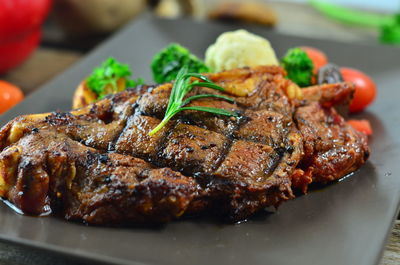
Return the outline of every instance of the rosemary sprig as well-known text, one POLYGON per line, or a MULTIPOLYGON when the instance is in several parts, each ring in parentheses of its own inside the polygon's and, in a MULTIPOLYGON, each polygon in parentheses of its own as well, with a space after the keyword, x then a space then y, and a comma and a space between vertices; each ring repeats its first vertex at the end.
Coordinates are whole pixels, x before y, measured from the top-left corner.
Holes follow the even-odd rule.
POLYGON ((149 134, 151 136, 155 134, 163 127, 168 123, 168 121, 178 113, 185 110, 193 110, 207 112, 220 115, 231 116, 237 116, 237 114, 233 112, 222 109, 217 108, 196 106, 188 107, 184 107, 189 103, 194 100, 203 98, 210 97, 218 98, 226 100, 230 102, 234 102, 234 100, 228 97, 221 95, 207 94, 203 94, 192 96, 184 100, 184 98, 195 86, 212 88, 221 91, 225 89, 217 85, 205 76, 195 73, 188 73, 187 67, 183 67, 179 72, 177 76, 176 80, 172 88, 168 104, 165 115, 163 119, 149 134), (197 81, 191 82, 192 76, 199 79, 202 81, 197 81))

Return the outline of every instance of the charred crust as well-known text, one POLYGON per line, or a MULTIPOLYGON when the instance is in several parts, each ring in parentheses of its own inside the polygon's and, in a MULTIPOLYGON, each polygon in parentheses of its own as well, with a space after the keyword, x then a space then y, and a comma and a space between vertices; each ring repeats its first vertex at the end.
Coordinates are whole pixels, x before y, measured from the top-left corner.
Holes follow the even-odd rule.
MULTIPOLYGON (((210 213, 236 221, 245 219, 268 206, 275 206, 294 197, 291 185, 294 171, 301 187, 307 187, 311 181, 325 183, 356 169, 368 158, 370 152, 364 138, 347 127, 343 119, 331 108, 317 102, 304 101, 293 103, 288 100, 284 92, 287 82, 282 69, 277 66, 238 69, 228 72, 208 75, 214 82, 224 85, 241 86, 249 77, 256 88, 246 97, 233 96, 235 104, 216 100, 196 102, 205 106, 219 107, 235 111, 238 117, 228 117, 197 112, 182 112, 164 128, 163 133, 153 138, 148 137, 148 130, 162 118, 169 93, 169 85, 153 86, 141 86, 108 97, 88 107, 82 115, 73 115, 68 112, 54 112, 38 121, 27 123, 21 139, 11 145, 20 148, 8 153, 0 152, 0 159, 10 161, 16 165, 15 177, 22 176, 11 189, 8 199, 38 215, 50 201, 51 208, 66 219, 77 220, 90 224, 113 224, 163 222, 173 220, 187 214, 192 215, 210 213), (13 155, 22 157, 12 161, 13 155), (122 149, 123 145, 136 148, 122 149)), ((11 124, 0 132, 7 136, 11 124)), ((8 145, 0 134, 1 146, 8 145)), ((348 91, 347 83, 339 87, 348 91)), ((21 118, 14 123, 27 122, 21 118)))

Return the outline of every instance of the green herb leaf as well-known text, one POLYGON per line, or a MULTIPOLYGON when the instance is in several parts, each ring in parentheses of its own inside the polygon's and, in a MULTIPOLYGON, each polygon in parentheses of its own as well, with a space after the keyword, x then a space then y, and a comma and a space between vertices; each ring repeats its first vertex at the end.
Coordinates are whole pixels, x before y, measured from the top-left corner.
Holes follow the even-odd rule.
POLYGON ((192 96, 188 98, 184 101, 182 105, 186 105, 192 101, 195 100, 203 98, 209 98, 211 97, 223 99, 232 103, 234 103, 234 100, 226 96, 221 95, 209 94, 202 94, 198 95, 192 96))
POLYGON ((168 104, 165 115, 163 119, 149 134, 151 136, 158 132, 158 131, 168 123, 168 121, 181 111, 187 110, 191 110, 207 112, 219 115, 232 116, 238 116, 237 114, 231 111, 216 108, 196 106, 190 107, 183 107, 190 102, 194 100, 202 98, 211 97, 223 99, 234 103, 234 100, 228 97, 222 95, 206 94, 195 95, 184 100, 184 98, 191 89, 196 86, 203 87, 207 87, 222 91, 224 91, 223 88, 215 84, 210 80, 206 77, 196 73, 188 73, 188 69, 184 65, 180 70, 177 75, 176 80, 172 88, 168 104), (205 82, 195 81, 191 83, 191 78, 193 77, 197 78, 205 82))
POLYGON ((183 107, 179 110, 195 110, 200 111, 207 112, 215 114, 229 116, 233 116, 237 117, 238 115, 235 113, 234 112, 223 109, 208 107, 194 106, 192 107, 183 107))
POLYGON ((95 68, 91 75, 86 79, 86 83, 89 88, 98 95, 98 98, 101 99, 107 95, 119 92, 129 87, 134 87, 144 83, 143 79, 132 80, 130 77, 132 73, 128 65, 120 63, 114 58, 110 57, 102 63, 100 67, 95 68), (123 78, 125 82, 125 86, 118 86, 118 80, 123 78))

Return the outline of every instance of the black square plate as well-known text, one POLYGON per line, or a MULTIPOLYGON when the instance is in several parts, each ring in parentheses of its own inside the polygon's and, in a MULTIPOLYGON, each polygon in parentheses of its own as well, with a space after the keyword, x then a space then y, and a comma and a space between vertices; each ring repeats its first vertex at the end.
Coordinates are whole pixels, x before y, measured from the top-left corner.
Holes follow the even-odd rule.
MULTIPOLYGON (((281 35, 265 29, 254 27, 245 27, 255 33, 268 38, 280 56, 290 47, 302 45, 314 46, 326 52, 331 61, 340 65, 358 68, 372 76, 378 85, 378 98, 371 108, 359 116, 368 118, 372 123, 374 134, 370 140, 372 155, 368 163, 351 176, 327 187, 283 204, 275 213, 257 217, 240 224, 221 224, 210 221, 188 220, 173 222, 158 228, 117 228, 91 227, 69 222, 53 217, 37 218, 18 215, 5 205, 0 205, 0 239, 80 258, 117 264, 219 264, 241 265, 246 264, 295 264, 299 265, 320 264, 328 265, 349 264, 378 264, 385 241, 398 211, 400 196, 400 116, 398 104, 400 96, 400 48, 354 44, 281 35)), ((206 49, 221 32, 243 27, 230 24, 197 23, 187 20, 162 20, 144 17, 124 29, 76 65, 27 98, 24 102, 0 118, 1 125, 19 114, 46 112, 59 109, 66 110, 70 109, 72 94, 77 84, 97 65, 107 57, 112 56, 131 65, 135 76, 151 80, 149 64, 153 55, 170 42, 178 42, 202 57, 206 49)))

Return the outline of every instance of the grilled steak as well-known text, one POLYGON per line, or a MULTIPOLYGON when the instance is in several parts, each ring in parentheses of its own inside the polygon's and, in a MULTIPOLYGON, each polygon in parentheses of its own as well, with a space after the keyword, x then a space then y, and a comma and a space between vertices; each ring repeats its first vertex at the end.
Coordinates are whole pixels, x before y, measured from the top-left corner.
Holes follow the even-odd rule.
MULTIPOLYGON (((243 219, 268 206, 277 206, 283 201, 294 198, 293 190, 307 191, 308 185, 313 182, 325 183, 338 179, 360 167, 367 160, 369 152, 365 135, 354 131, 332 107, 350 99, 354 89, 349 83, 343 83, 305 88, 303 100, 289 99, 287 93, 292 83, 285 78, 285 72, 279 67, 262 66, 253 68, 246 68, 207 75, 211 80, 225 88, 225 92, 235 99, 235 104, 213 98, 193 101, 192 105, 220 108, 240 113, 239 118, 225 117, 197 111, 184 111, 152 137, 147 134, 162 120, 167 104, 172 85, 168 83, 154 87, 141 87, 116 94, 85 108, 65 113, 54 113, 20 116, 3 127, 0 132, 0 195, 11 202, 24 213, 38 215, 54 212, 69 220, 78 220, 93 224, 121 224, 143 222, 163 222, 183 216, 209 213, 237 220, 243 219), (253 91, 248 95, 242 95, 238 88, 248 91, 253 91)), ((222 93, 208 88, 195 88, 190 94, 209 93, 222 93)))

